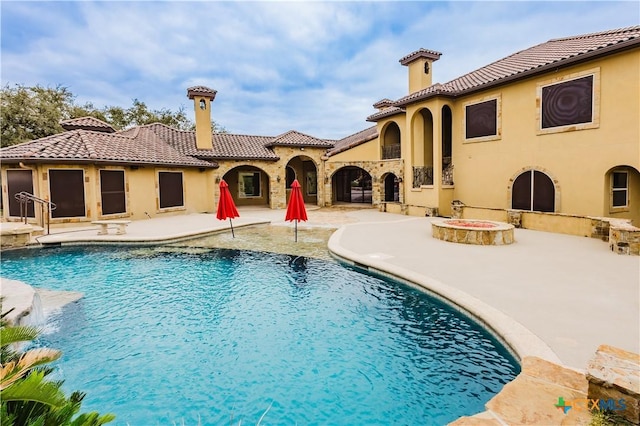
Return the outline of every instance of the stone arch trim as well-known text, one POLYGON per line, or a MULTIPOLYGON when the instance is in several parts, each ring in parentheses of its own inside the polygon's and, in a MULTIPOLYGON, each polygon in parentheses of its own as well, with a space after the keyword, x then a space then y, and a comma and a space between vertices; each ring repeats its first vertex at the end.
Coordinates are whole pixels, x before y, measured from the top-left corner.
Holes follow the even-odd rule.
POLYGON ((512 209, 513 184, 518 177, 525 172, 530 171, 537 171, 542 173, 549 177, 554 187, 554 213, 559 213, 561 210, 560 202, 561 198, 561 187, 556 176, 546 168, 538 166, 527 166, 520 169, 512 175, 508 181, 507 192, 507 200, 508 209, 512 209))
MULTIPOLYGON (((372 176, 372 205, 375 206, 381 203, 382 192, 381 189, 382 176, 389 173, 394 173, 399 179, 404 179, 404 161, 401 159, 394 160, 369 161, 335 162, 325 163, 325 167, 324 190, 326 195, 324 205, 331 206, 333 202, 332 180, 336 172, 345 167, 358 167, 364 170, 372 176)), ((400 200, 404 200, 403 185, 400 185, 400 200)))

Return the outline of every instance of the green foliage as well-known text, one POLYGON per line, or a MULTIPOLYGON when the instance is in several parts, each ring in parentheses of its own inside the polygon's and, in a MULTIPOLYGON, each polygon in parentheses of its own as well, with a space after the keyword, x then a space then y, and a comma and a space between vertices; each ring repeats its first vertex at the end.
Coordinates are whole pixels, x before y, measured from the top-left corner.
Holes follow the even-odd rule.
POLYGON ((62 120, 68 118, 68 105, 73 101, 73 95, 65 87, 47 88, 40 86, 29 87, 19 86, 12 87, 8 86, 2 87, 0 110, 0 139, 2 147, 24 141, 43 137, 63 131, 59 123, 62 120))
POLYGON ((0 345, 2 360, 0 367, 0 425, 57 426, 100 426, 113 420, 115 416, 111 414, 101 415, 97 412, 79 413, 85 393, 74 392, 67 398, 61 388, 63 382, 48 380, 47 377, 54 369, 43 365, 52 362, 60 356, 60 352, 52 349, 44 348, 31 349, 23 352, 15 348, 16 343, 28 341, 37 338, 38 330, 32 327, 16 326, 8 326, 2 314, 0 318, 0 345))
POLYGON ((633 426, 630 422, 618 416, 612 412, 608 411, 595 410, 591 412, 591 418, 590 422, 588 426, 633 426))
MULTIPOLYGON (((134 126, 159 123, 182 130, 193 130, 196 126, 186 115, 183 106, 176 111, 168 109, 152 110, 143 102, 136 99, 132 100, 133 105, 128 108, 117 106, 107 106, 101 109, 96 107, 90 102, 80 106, 74 103, 75 96, 65 86, 58 86, 54 88, 38 86, 28 87, 20 85, 11 86, 7 85, 1 88, 0 124, 1 128, 0 139, 2 147, 13 145, 22 142, 49 136, 64 131, 59 122, 64 120, 89 116, 97 118, 108 123, 116 130, 121 130, 134 126)), ((215 132, 224 133, 228 131, 212 120, 212 127, 215 132)))

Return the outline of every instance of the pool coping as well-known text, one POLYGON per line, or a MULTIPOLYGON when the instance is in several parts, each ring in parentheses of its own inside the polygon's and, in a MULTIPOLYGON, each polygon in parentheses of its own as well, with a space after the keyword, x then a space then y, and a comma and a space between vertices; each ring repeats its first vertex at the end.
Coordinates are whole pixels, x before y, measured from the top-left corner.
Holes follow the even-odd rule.
POLYGON ((327 244, 330 254, 340 261, 373 274, 386 277, 419 288, 447 305, 471 318, 482 326, 497 340, 521 363, 522 359, 526 357, 537 357, 560 365, 564 365, 560 359, 550 347, 539 337, 514 319, 499 310, 467 293, 435 279, 396 265, 385 262, 383 257, 359 254, 345 248, 339 243, 346 227, 360 224, 348 224, 341 227, 331 235, 327 244))

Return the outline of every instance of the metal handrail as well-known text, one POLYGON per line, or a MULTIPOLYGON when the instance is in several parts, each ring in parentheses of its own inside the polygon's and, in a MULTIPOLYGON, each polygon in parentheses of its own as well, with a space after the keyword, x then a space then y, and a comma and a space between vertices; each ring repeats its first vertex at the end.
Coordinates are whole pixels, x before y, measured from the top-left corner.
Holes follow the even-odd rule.
POLYGON ((46 219, 47 234, 49 234, 50 228, 50 218, 51 212, 57 208, 56 204, 44 199, 37 197, 33 194, 29 193, 25 191, 20 192, 15 194, 14 197, 20 204, 20 213, 21 221, 24 220, 24 223, 27 224, 28 208, 28 204, 31 202, 40 204, 42 209, 42 225, 44 226, 45 217, 46 219), (46 217, 45 214, 45 207, 47 212, 46 217))

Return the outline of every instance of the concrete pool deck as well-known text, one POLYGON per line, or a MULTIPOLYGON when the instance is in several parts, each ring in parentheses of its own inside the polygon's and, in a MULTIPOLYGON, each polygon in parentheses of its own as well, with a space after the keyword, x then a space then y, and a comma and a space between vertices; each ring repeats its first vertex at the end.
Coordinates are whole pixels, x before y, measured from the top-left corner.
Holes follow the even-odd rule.
MULTIPOLYGON (((640 257, 618 255, 610 251, 607 244, 595 239, 520 229, 516 229, 514 244, 506 246, 478 246, 446 242, 432 238, 430 222, 437 218, 415 217, 379 212, 374 209, 332 208, 308 208, 309 221, 298 224, 300 232, 309 227, 340 228, 329 240, 329 250, 339 257, 375 272, 386 273, 416 283, 444 296, 477 316, 505 338, 520 356, 534 355, 582 371, 600 344, 607 344, 636 353, 640 353, 640 257)), ((53 229, 51 235, 36 237, 37 241, 44 244, 105 243, 156 244, 166 241, 177 241, 218 232, 229 231, 229 221, 218 221, 213 214, 194 214, 136 221, 130 224, 125 235, 97 235, 97 226, 83 226, 53 229)), ((284 222, 285 211, 262 208, 240 208, 240 217, 233 220, 234 228, 267 223, 277 226, 294 226, 289 222, 284 222)))

